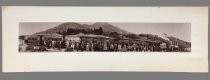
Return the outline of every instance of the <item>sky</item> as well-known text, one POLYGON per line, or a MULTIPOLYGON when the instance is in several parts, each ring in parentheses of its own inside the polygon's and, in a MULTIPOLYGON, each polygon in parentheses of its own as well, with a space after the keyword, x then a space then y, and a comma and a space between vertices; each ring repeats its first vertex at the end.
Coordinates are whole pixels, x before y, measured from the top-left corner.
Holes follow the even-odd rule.
MULTIPOLYGON (((166 34, 169 36, 173 36, 189 42, 191 42, 191 27, 190 23, 122 23, 116 22, 118 23, 108 23, 126 31, 131 32, 136 34, 145 33, 143 34, 148 34, 161 35, 165 33, 166 34)), ((19 35, 30 35, 34 33, 46 30, 50 28, 52 28, 62 23, 60 22, 23 22, 19 24, 19 35)), ((86 22, 84 23, 81 22, 81 24, 93 24, 93 22, 87 23, 86 22)))

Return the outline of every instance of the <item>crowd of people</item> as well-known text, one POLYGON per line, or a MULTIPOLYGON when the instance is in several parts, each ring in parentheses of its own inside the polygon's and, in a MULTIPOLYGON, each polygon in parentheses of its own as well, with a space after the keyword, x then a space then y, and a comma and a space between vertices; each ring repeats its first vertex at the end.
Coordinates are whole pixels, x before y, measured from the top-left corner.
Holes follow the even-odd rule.
POLYGON ((119 42, 103 41, 83 41, 79 42, 71 41, 66 41, 65 44, 63 42, 59 41, 46 41, 44 45, 48 48, 55 48, 60 49, 65 48, 67 52, 68 51, 152 51, 156 50, 154 45, 153 46, 149 46, 143 45, 137 43, 133 43, 129 42, 130 43, 123 42, 119 42))
POLYGON ((25 50, 38 51, 47 51, 51 50, 66 51, 76 51, 80 52, 87 51, 96 51, 113 52, 124 52, 128 51, 143 52, 149 52, 154 51, 152 52, 165 51, 179 51, 178 47, 172 47, 165 45, 165 47, 160 47, 160 44, 157 44, 145 42, 123 41, 105 40, 83 40, 79 41, 69 40, 64 41, 62 40, 45 40, 39 44, 42 46, 37 49, 38 50, 33 50, 33 47, 27 47, 29 48, 25 50))

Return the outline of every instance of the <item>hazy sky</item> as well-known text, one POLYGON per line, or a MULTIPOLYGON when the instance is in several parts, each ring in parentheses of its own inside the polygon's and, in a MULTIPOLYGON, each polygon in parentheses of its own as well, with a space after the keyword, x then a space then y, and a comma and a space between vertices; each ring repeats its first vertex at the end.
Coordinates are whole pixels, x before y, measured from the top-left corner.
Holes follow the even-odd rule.
MULTIPOLYGON (((160 35, 164 33, 165 33, 170 36, 174 36, 179 38, 183 40, 191 42, 191 27, 190 23, 109 23, 111 24, 122 29, 127 31, 130 32, 138 34, 143 33, 149 34, 160 35)), ((19 30, 19 34, 22 35, 29 35, 38 32, 46 30, 50 28, 52 28, 62 23, 58 22, 28 22, 26 23, 20 23, 19 30)), ((94 24, 92 23, 85 23, 87 24, 94 24)), ((83 24, 85 24, 84 23, 80 23, 83 24)))

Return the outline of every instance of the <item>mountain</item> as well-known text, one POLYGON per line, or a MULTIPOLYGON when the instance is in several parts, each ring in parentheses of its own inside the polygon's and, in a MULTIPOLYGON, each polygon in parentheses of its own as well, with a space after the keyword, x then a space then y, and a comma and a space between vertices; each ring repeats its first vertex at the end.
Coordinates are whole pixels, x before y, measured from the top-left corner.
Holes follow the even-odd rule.
POLYGON ((88 28, 78 23, 70 22, 65 22, 67 23, 62 23, 57 26, 54 27, 46 30, 44 31, 38 32, 34 34, 49 34, 56 33, 60 31, 61 32, 65 31, 70 28, 77 29, 88 29, 88 28))
POLYGON ((56 33, 60 31, 61 32, 65 31, 70 28, 73 29, 97 29, 101 27, 102 28, 104 32, 117 32, 121 34, 128 34, 131 32, 128 32, 119 28, 108 23, 100 23, 102 22, 98 23, 95 23, 91 25, 86 24, 82 24, 73 22, 67 22, 65 23, 61 23, 60 25, 56 26, 53 28, 51 28, 47 30, 35 33, 36 34, 47 34, 56 33))

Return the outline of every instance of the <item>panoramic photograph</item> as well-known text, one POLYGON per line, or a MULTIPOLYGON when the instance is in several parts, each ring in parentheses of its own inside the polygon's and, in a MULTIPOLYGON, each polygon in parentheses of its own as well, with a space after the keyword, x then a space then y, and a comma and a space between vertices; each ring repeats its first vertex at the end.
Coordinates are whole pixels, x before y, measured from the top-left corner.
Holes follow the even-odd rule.
POLYGON ((136 23, 104 22, 19 22, 19 52, 191 52, 191 23, 136 23))

